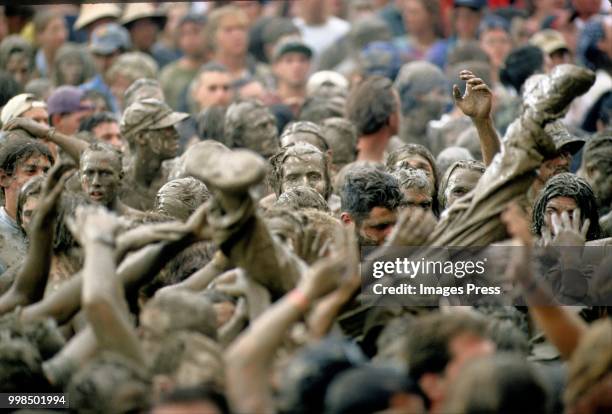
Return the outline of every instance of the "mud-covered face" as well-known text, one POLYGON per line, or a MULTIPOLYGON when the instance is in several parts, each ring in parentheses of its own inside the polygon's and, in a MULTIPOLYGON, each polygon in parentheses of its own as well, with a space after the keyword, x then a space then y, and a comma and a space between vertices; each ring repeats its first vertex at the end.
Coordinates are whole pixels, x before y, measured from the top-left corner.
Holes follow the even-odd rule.
POLYGON ((102 151, 93 151, 88 153, 82 158, 80 172, 82 189, 91 203, 108 207, 112 205, 116 198, 121 181, 121 171, 116 159, 112 154, 102 151))
POLYGON ((444 191, 445 203, 445 208, 449 207, 459 198, 460 198, 475 188, 482 174, 481 172, 475 170, 463 168, 456 168, 451 174, 448 180, 447 186, 444 191))
POLYGON ((434 171, 432 166, 426 158, 420 155, 416 154, 407 154, 399 159, 393 166, 394 169, 408 169, 410 168, 424 171, 433 188, 435 185, 435 180, 434 171))
POLYGON ((30 222, 38 205, 40 197, 39 195, 33 195, 29 196, 23 205, 21 212, 21 218, 22 228, 27 231, 30 222))
POLYGON ((83 63, 78 56, 70 56, 60 62, 58 69, 65 84, 70 85, 77 85, 81 82, 83 75, 84 68, 83 63))
POLYGON ((247 114, 245 118, 244 139, 245 146, 266 157, 272 156, 279 149, 278 137, 278 133, 274 116, 269 111, 262 109, 256 109, 247 114))
POLYGON ((598 166, 598 164, 594 162, 586 161, 585 174, 582 174, 591 186, 597 199, 598 205, 603 206, 608 206, 612 200, 612 174, 608 174, 598 166))
POLYGON ((165 128, 148 131, 148 143, 152 152, 157 155, 163 160, 173 158, 176 156, 179 145, 179 135, 173 125, 165 128))
POLYGON ((397 220, 397 211, 392 211, 384 207, 374 207, 370 212, 368 217, 356 223, 356 227, 357 235, 360 246, 382 245, 392 230, 397 220))
POLYGON ((552 222, 552 217, 554 213, 560 216, 563 212, 567 212, 571 220, 573 212, 578 206, 576 201, 574 198, 562 196, 554 197, 555 198, 550 199, 546 205, 544 213, 544 224, 547 228, 551 230, 553 229, 552 222))
POLYGON ((406 207, 413 208, 420 208, 432 211, 433 199, 430 188, 426 187, 427 188, 402 188, 402 193, 404 194, 405 202, 406 207))
POLYGON ((568 151, 564 150, 559 152, 555 158, 550 159, 543 162, 538 171, 538 177, 541 182, 546 183, 549 179, 558 174, 569 172, 569 168, 572 160, 572 155, 568 151))
POLYGON ((326 179, 324 160, 320 154, 307 154, 298 156, 291 156, 286 159, 282 166, 283 172, 282 176, 283 178, 281 192, 294 187, 303 186, 309 187, 314 189, 325 198, 326 197, 329 184, 326 179))
POLYGON ((28 83, 31 73, 30 69, 27 55, 25 53, 17 52, 11 54, 6 64, 6 71, 9 72, 18 83, 23 86, 28 83))

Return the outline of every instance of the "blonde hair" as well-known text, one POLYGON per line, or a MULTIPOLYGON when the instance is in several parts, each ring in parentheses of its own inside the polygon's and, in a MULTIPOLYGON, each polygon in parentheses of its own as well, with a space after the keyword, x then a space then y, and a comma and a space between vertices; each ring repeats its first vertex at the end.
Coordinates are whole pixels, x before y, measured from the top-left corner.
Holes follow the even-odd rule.
POLYGON ((216 34, 223 19, 227 17, 233 16, 243 21, 246 27, 248 23, 248 16, 243 10, 235 6, 228 5, 213 10, 209 16, 208 22, 206 28, 206 38, 208 42, 209 51, 215 51, 216 41, 216 34))

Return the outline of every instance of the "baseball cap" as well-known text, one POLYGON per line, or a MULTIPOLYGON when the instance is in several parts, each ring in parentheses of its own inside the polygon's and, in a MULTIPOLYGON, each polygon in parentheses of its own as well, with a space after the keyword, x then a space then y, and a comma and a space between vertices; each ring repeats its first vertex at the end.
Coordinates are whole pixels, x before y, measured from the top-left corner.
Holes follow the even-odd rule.
POLYGON ((329 86, 337 88, 341 90, 348 90, 349 84, 348 80, 344 76, 337 72, 328 70, 319 71, 310 76, 307 83, 307 94, 311 95, 315 93, 320 89, 325 86, 329 86))
POLYGON ((536 33, 531 37, 529 42, 533 45, 539 47, 545 54, 550 55, 556 51, 563 50, 569 50, 567 43, 561 33, 555 30, 551 29, 546 29, 536 33))
POLYGON ((148 18, 152 19, 161 29, 165 24, 167 17, 156 8, 152 3, 128 3, 121 18, 121 24, 130 30, 130 26, 137 20, 148 18))
POLYGON ((295 52, 305 54, 308 58, 312 58, 312 50, 298 37, 290 37, 281 40, 274 49, 273 54, 273 60, 275 61, 279 59, 284 55, 288 53, 295 52))
POLYGON ((201 14, 197 13, 190 12, 182 17, 179 21, 177 27, 180 27, 185 24, 189 23, 193 23, 197 25, 203 26, 205 25, 207 21, 206 16, 201 14))
POLYGON ((130 49, 130 36, 126 29, 116 23, 108 23, 98 27, 92 32, 89 49, 92 53, 100 55, 108 55, 118 51, 130 49))
POLYGON ((48 111, 49 115, 69 113, 93 109, 93 107, 89 105, 85 105, 80 102, 84 96, 84 91, 74 86, 60 86, 52 92, 48 100, 48 111))
POLYGON ((84 28, 98 20, 109 17, 112 18, 119 18, 121 14, 121 9, 117 4, 109 3, 98 3, 94 4, 82 4, 80 10, 79 15, 73 26, 76 31, 84 28))
POLYGON ((465 7, 470 8, 474 10, 479 10, 485 7, 486 5, 486 0, 454 0, 453 5, 455 7, 465 7))
POLYGON ((150 98, 134 102, 125 110, 121 120, 120 126, 122 135, 127 137, 143 130, 151 130, 160 129, 172 126, 189 117, 189 114, 185 113, 175 112, 165 103, 156 99, 150 98))
POLYGON ((483 32, 490 30, 499 29, 503 30, 508 33, 510 33, 510 25, 509 21, 502 17, 498 15, 494 14, 487 14, 481 21, 478 28, 478 37, 480 37, 483 32))
POLYGON ((33 94, 27 93, 22 93, 11 98, 2 109, 0 116, 0 121, 4 124, 11 120, 20 116, 31 109, 36 108, 47 108, 47 105, 42 101, 36 98, 33 94))

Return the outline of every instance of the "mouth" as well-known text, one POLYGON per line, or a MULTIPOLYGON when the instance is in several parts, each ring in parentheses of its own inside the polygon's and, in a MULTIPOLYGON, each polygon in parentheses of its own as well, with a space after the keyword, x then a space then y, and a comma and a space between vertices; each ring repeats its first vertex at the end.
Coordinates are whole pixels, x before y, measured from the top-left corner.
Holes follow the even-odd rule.
POLYGON ((103 192, 99 191, 92 191, 89 193, 89 197, 91 200, 98 201, 99 201, 103 199, 105 195, 103 192))

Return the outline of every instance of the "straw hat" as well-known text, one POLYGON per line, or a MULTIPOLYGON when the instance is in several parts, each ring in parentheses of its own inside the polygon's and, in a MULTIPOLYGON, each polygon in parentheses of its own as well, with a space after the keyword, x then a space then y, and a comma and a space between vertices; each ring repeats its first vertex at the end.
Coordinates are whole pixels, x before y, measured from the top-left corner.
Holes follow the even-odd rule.
POLYGON ((150 18, 156 22, 162 29, 166 21, 166 16, 162 13, 151 3, 129 3, 126 7, 120 22, 129 30, 131 24, 138 20, 146 18, 150 18))
POLYGON ((87 3, 89 4, 82 4, 81 6, 79 15, 73 26, 74 30, 80 30, 100 19, 110 17, 118 19, 121 15, 121 9, 117 4, 109 3, 97 3, 93 4, 87 3))

